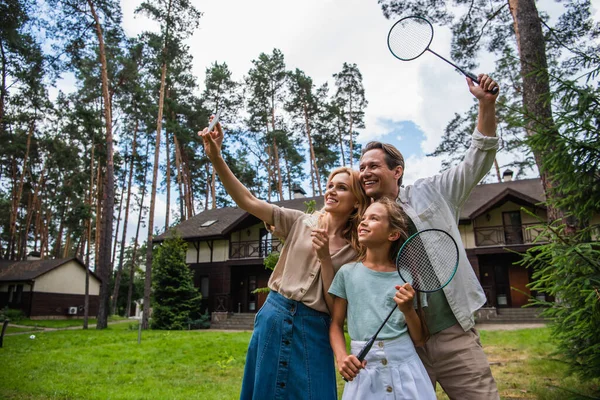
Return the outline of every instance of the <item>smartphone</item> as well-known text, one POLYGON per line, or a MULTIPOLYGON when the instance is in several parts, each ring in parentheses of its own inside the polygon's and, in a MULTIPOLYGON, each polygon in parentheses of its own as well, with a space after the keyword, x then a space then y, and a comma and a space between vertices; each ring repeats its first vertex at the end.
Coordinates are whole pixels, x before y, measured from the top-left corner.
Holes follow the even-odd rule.
POLYGON ((211 122, 208 127, 208 132, 211 132, 214 128, 219 120, 221 112, 219 109, 211 122))

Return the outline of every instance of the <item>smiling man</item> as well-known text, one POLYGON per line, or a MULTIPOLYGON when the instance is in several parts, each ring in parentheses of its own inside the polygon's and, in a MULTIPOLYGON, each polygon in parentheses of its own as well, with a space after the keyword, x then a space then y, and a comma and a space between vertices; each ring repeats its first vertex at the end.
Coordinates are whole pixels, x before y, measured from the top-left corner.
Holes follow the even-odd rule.
MULTIPOLYGON (((491 168, 498 145, 496 134, 495 103, 498 96, 488 92, 497 85, 488 75, 479 75, 480 87, 467 78, 470 92, 480 101, 477 127, 472 137, 472 141, 463 161, 458 165, 436 176, 418 180, 412 185, 403 188, 402 181, 405 166, 402 154, 392 145, 379 142, 370 142, 363 149, 360 161, 360 181, 367 195, 374 199, 385 197, 396 199, 408 216, 411 233, 430 228, 442 229, 450 233, 457 243, 462 243, 457 223, 461 207, 473 189, 491 168)), ((451 399, 479 400, 490 399, 499 399, 497 388, 474 326, 473 313, 486 302, 485 295, 462 246, 459 246, 459 267, 453 280, 441 291, 428 295, 425 311, 426 321, 431 337, 424 347, 416 348, 434 386, 438 382, 451 399)))

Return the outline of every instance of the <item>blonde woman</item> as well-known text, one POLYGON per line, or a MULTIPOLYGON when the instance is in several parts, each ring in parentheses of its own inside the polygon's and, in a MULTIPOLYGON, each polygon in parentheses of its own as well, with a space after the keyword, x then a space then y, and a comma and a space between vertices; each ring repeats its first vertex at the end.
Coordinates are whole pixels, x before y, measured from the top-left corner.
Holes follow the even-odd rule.
POLYGON ((256 198, 233 174, 221 156, 222 128, 218 123, 215 130, 209 133, 206 129, 198 134, 203 138, 205 151, 226 190, 239 207, 252 214, 273 227, 275 235, 285 240, 278 262, 267 285, 271 290, 265 303, 256 315, 253 334, 248 349, 240 399, 337 399, 337 394, 333 354, 329 341, 330 311, 333 306, 333 299, 329 296, 328 291, 336 271, 344 264, 356 259, 358 242, 357 233, 359 217, 368 205, 368 200, 361 187, 357 172, 349 168, 337 168, 328 178, 323 207, 317 229, 308 220, 312 217, 300 211, 282 208, 256 198))

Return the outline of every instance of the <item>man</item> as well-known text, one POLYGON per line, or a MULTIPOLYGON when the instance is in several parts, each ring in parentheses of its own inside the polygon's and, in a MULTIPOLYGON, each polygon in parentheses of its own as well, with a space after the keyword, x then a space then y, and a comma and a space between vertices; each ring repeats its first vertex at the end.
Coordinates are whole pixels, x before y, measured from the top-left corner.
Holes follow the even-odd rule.
MULTIPOLYGON (((374 200, 383 197, 396 198, 410 219, 409 224, 414 232, 429 228, 437 228, 447 231, 460 245, 461 241, 457 223, 460 209, 469 196, 472 190, 491 168, 499 144, 496 135, 495 104, 497 96, 489 92, 496 84, 488 75, 479 75, 480 87, 467 78, 470 92, 479 100, 479 110, 477 128, 473 134, 471 146, 460 164, 438 175, 417 181, 412 185, 401 187, 404 170, 404 160, 402 155, 394 146, 377 142, 370 142, 363 149, 360 161, 360 179, 366 194, 374 200)), ((499 399, 497 388, 474 326, 473 313, 486 302, 485 294, 467 258, 464 248, 459 245, 459 265, 455 278, 441 291, 429 295, 425 315, 431 336, 425 346, 417 350, 434 386, 438 382, 451 399, 471 400, 499 399)))

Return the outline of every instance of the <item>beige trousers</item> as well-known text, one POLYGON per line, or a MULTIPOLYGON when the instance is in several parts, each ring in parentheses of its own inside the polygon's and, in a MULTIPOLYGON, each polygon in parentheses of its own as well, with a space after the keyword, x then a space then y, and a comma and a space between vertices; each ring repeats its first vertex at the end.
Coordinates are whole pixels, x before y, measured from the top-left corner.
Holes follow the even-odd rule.
POLYGON ((493 378, 489 364, 481 345, 478 332, 473 328, 466 332, 462 329, 460 325, 456 324, 432 336, 424 347, 418 347, 417 352, 423 363, 434 386, 438 382, 449 397, 454 400, 498 400, 499 396, 496 384, 493 378))

